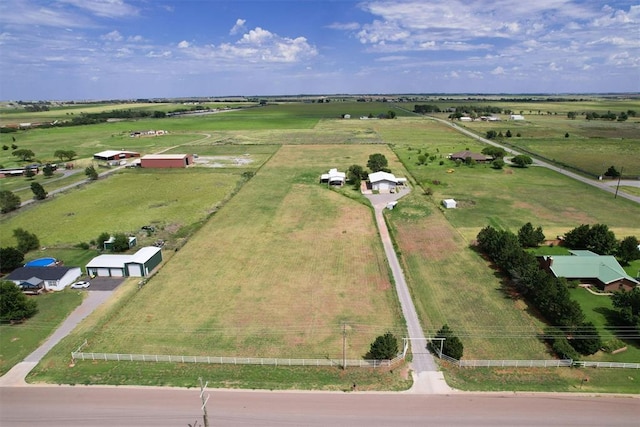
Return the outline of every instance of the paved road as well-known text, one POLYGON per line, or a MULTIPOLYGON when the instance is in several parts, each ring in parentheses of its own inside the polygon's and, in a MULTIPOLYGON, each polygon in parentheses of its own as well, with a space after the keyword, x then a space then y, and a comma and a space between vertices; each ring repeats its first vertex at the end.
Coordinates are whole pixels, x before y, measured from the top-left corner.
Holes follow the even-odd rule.
POLYGON ((38 348, 0 378, 0 387, 15 386, 26 386, 25 377, 53 347, 57 344, 75 328, 80 322, 111 296, 112 292, 106 291, 89 291, 88 294, 81 304, 69 315, 58 329, 38 348))
MULTIPOLYGON (((569 171, 544 161, 538 159, 534 159, 534 165, 545 167, 576 180, 601 189, 610 193, 616 194, 616 188, 617 182, 593 180, 569 171)), ((433 117, 426 118, 437 121, 451 127, 468 136, 487 144, 505 149, 509 153, 513 155, 523 154, 516 150, 502 145, 494 141, 481 137, 474 133, 458 125, 447 120, 433 117)), ((640 196, 632 195, 621 190, 617 192, 617 196, 631 200, 640 203, 640 196)), ((620 185, 636 186, 640 186, 640 181, 625 180, 625 184, 620 185)))
MULTIPOLYGON (((493 394, 460 394, 433 396, 383 393, 280 392, 213 390, 205 393, 211 395, 206 407, 210 426, 364 426, 368 427, 409 426, 576 426, 583 427, 598 426, 637 426, 640 418, 640 399, 627 397, 592 397, 571 395, 493 394)), ((81 426, 105 427, 122 426, 172 426, 202 425, 200 390, 113 387, 109 388, 77 386, 73 387, 36 387, 0 388, 0 423, 3 427, 26 426, 68 427, 81 426)))
POLYGON ((367 195, 374 208, 376 221, 381 239, 392 273, 395 282, 396 290, 407 326, 410 343, 411 353, 413 358, 411 364, 414 383, 410 391, 415 393, 438 394, 451 392, 451 388, 447 385, 443 375, 438 369, 433 357, 426 348, 426 340, 401 267, 393 246, 386 223, 384 219, 383 212, 388 203, 399 199, 410 192, 408 186, 399 193, 367 195))

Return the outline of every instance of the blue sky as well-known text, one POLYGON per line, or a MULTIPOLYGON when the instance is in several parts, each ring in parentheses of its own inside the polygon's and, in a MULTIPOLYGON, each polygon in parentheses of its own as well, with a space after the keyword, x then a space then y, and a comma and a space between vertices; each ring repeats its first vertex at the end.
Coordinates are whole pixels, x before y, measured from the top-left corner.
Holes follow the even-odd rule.
POLYGON ((636 1, 507 0, 441 1, 417 0, 374 1, 327 0, 254 1, 227 0, 1 0, 0 5, 0 100, 76 100, 199 96, 392 93, 576 93, 640 91, 640 4, 636 1))

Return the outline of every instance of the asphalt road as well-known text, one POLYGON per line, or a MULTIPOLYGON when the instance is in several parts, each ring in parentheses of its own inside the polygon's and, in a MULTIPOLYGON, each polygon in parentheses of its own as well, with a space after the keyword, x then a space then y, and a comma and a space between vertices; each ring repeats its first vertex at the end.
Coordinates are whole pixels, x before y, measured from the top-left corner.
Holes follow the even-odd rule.
MULTIPOLYGON (((206 407, 210 426, 386 426, 580 426, 637 426, 640 418, 640 399, 628 397, 596 397, 557 395, 476 394, 430 395, 370 393, 265 392, 212 390, 204 393, 211 396, 206 407)), ((199 389, 151 389, 46 386, 37 387, 0 388, 0 423, 3 427, 24 426, 70 427, 79 426, 109 427, 118 426, 171 426, 204 425, 199 389)))

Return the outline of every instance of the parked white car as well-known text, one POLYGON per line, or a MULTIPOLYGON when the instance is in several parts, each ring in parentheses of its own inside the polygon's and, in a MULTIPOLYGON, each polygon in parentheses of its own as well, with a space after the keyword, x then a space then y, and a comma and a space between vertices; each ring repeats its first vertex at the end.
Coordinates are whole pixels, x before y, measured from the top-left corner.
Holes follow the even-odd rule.
POLYGON ((88 281, 80 281, 73 283, 70 287, 73 289, 84 289, 89 288, 90 284, 90 282, 88 281))

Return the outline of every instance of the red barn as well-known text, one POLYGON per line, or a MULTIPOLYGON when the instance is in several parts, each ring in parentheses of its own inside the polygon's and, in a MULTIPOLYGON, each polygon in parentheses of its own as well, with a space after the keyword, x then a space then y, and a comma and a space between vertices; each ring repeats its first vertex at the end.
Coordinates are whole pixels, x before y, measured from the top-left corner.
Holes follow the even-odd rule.
POLYGON ((141 168, 184 168, 193 164, 193 155, 189 154, 153 154, 151 155, 146 155, 141 158, 141 168))

